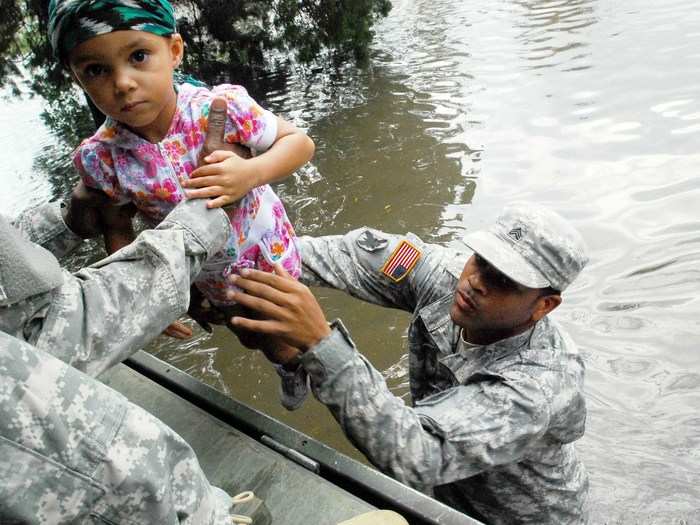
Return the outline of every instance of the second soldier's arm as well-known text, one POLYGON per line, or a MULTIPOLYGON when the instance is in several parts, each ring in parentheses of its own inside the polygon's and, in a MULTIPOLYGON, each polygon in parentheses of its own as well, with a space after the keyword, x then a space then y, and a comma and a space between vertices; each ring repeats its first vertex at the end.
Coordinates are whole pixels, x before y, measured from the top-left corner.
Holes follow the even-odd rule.
POLYGON ((315 396, 327 406, 347 436, 367 457, 381 471, 410 486, 422 490, 467 478, 498 466, 516 462, 525 457, 547 428, 550 416, 550 404, 536 379, 521 370, 514 370, 503 376, 483 377, 479 382, 451 388, 417 402, 415 408, 411 408, 389 390, 383 377, 354 347, 346 336, 337 328, 302 357, 301 362, 309 374, 315 396))
POLYGON ((557 376, 544 379, 547 372, 520 366, 497 372, 484 371, 474 375, 474 382, 453 387, 416 402, 415 408, 409 407, 389 390, 383 377, 357 350, 342 326, 338 324, 330 331, 320 306, 308 288, 293 279, 278 265, 275 269, 276 275, 254 270, 244 271, 232 281, 244 291, 234 293, 233 297, 237 302, 262 314, 262 319, 234 317, 231 322, 236 326, 277 336, 305 352, 299 361, 309 375, 315 396, 328 407, 348 438, 382 471, 409 485, 422 490, 467 478, 501 465, 518 462, 533 450, 548 427, 552 403, 548 396, 561 389, 555 385, 541 386, 545 381, 558 381, 557 376))
MULTIPOLYGON (((276 335, 306 352, 299 361, 310 376, 315 396, 328 407, 348 438, 382 471, 415 488, 425 489, 468 478, 495 467, 520 461, 534 448, 549 425, 551 401, 546 395, 557 388, 542 388, 537 370, 525 370, 521 367, 498 373, 481 373, 475 382, 450 388, 416 402, 415 408, 409 407, 389 390, 383 377, 355 348, 347 334, 338 325, 330 332, 316 300, 307 288, 287 276, 281 268, 273 275, 257 271, 245 272, 233 282, 246 293, 235 293, 236 301, 263 314, 263 320, 233 318, 234 325, 276 335)), ((455 278, 445 260, 449 253, 413 240, 423 253, 413 272, 397 283, 385 281, 380 269, 402 239, 394 237, 369 252, 378 255, 369 259, 354 247, 363 233, 353 232, 347 236, 316 239, 316 250, 310 259, 314 277, 322 275, 324 283, 347 291, 366 300, 410 308, 412 300, 424 304, 432 302, 431 292, 444 299, 445 291, 453 287, 455 278), (441 285, 441 279, 450 280, 451 286, 441 285)), ((308 244, 303 245, 305 258, 309 255, 308 244)))
POLYGON ((441 290, 440 281, 444 272, 446 253, 441 247, 423 243, 416 235, 398 236, 367 228, 363 228, 344 234, 319 237, 301 237, 300 242, 303 264, 301 281, 308 285, 336 288, 360 299, 380 305, 413 311, 419 303, 424 304, 437 298, 435 290, 441 290), (384 266, 402 241, 410 242, 420 253, 417 263, 398 283, 382 272, 384 266))
POLYGON ((48 308, 43 314, 42 329, 34 343, 39 348, 50 353, 90 375, 96 375, 135 352, 188 308, 190 282, 198 274, 205 259, 223 246, 230 232, 230 223, 222 210, 206 210, 204 201, 186 201, 178 206, 156 229, 143 232, 133 243, 103 260, 70 276, 66 272, 66 280, 61 287, 51 292, 54 296, 48 308))
POLYGON ((64 205, 58 202, 51 202, 28 210, 12 221, 14 226, 21 232, 24 237, 50 251, 59 259, 69 253, 82 243, 82 239, 71 230, 64 220, 64 205))

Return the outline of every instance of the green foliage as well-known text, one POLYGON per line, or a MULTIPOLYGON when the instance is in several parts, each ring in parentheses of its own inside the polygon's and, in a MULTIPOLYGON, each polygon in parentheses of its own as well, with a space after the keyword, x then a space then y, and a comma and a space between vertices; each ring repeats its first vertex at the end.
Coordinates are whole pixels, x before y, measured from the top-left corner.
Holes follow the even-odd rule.
MULTIPOLYGON (((211 84, 227 79, 248 85, 255 84, 255 78, 270 65, 270 57, 294 55, 302 64, 337 62, 352 58, 359 62, 366 60, 373 35, 372 27, 379 18, 387 15, 392 6, 388 0, 174 0, 179 30, 188 46, 183 70, 211 84)), ((0 10, 3 14, 0 24, 0 86, 12 86, 17 92, 21 78, 31 93, 41 95, 47 102, 44 120, 60 135, 70 142, 90 127, 89 113, 67 74, 53 58, 46 34, 48 1, 44 0, 0 0, 0 10), (30 74, 21 75, 21 66, 30 74)))
POLYGON ((386 16, 391 8, 390 0, 280 0, 275 3, 274 9, 281 31, 275 42, 279 45, 297 51, 300 61, 309 62, 317 58, 324 49, 332 49, 341 57, 353 56, 358 61, 366 60, 369 46, 373 36, 371 28, 377 18, 381 16, 386 16))
POLYGON ((359 62, 366 60, 373 35, 372 27, 378 18, 386 16, 391 8, 390 0, 264 0, 252 1, 230 0, 180 0, 175 2, 178 9, 180 30, 188 45, 187 65, 190 71, 199 74, 202 78, 211 79, 219 75, 249 79, 254 77, 256 72, 265 68, 266 53, 274 50, 292 52, 301 63, 324 62, 329 58, 339 60, 352 57, 359 62))

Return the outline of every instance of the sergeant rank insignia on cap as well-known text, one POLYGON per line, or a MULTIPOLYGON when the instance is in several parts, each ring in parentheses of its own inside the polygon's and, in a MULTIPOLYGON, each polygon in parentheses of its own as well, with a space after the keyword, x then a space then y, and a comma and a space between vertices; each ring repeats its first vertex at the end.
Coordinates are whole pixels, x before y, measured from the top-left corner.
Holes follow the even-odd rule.
POLYGON ((423 253, 407 240, 402 240, 382 267, 381 272, 397 283, 401 280, 410 273, 423 253))

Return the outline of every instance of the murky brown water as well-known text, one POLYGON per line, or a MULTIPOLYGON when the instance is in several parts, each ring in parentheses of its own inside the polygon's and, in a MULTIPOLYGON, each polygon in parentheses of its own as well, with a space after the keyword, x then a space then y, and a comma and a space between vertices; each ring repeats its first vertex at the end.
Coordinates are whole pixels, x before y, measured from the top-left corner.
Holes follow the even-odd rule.
MULTIPOLYGON (((397 233, 410 230, 433 242, 456 243, 463 232, 484 225, 511 199, 543 202, 570 217, 588 240, 593 261, 555 314, 579 343, 588 363, 589 427, 579 446, 591 474, 594 523, 700 523, 700 166, 700 7, 696 2, 639 0, 555 1, 395 0, 392 15, 379 26, 370 69, 323 72, 309 80, 301 75, 270 77, 276 88, 263 96, 271 108, 307 127, 318 146, 315 164, 279 188, 300 232, 314 234, 340 233, 367 224, 397 233)), ((276 377, 260 356, 241 349, 225 328, 210 336, 200 333, 184 345, 160 337, 149 349, 212 385, 358 458, 323 407, 311 399, 299 412, 287 413, 277 404, 276 377)), ((53 142, 34 114, 41 104, 28 100, 0 107, 0 129, 5 167, 0 208, 13 213, 56 192, 40 169, 32 173, 32 159, 53 142)), ((405 315, 352 302, 336 292, 318 291, 329 317, 342 316, 362 350, 388 377, 398 395, 406 394, 405 315)))

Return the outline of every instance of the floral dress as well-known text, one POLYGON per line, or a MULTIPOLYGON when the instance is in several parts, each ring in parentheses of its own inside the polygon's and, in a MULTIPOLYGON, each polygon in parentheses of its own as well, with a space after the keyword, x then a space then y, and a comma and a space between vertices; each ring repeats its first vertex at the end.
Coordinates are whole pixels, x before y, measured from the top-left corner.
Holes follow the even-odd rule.
MULTIPOLYGON (((197 159, 204 142, 210 103, 216 96, 226 98, 228 107, 225 135, 226 142, 244 144, 260 154, 275 142, 277 127, 275 115, 257 105, 242 86, 222 85, 209 89, 182 84, 178 86, 177 108, 167 135, 161 142, 154 144, 144 139, 109 117, 93 136, 83 141, 74 154, 74 163, 86 185, 103 191, 119 204, 133 202, 144 216, 154 223, 160 222, 185 196, 177 178, 188 178, 197 165, 197 159)), ((282 203, 268 184, 254 189, 227 211, 232 227, 232 234, 223 250, 209 259, 194 283, 212 303, 219 305, 233 304, 226 297, 226 290, 233 287, 225 277, 246 267, 272 272, 272 264, 279 263, 296 279, 301 274, 301 260, 296 237, 282 203)))

